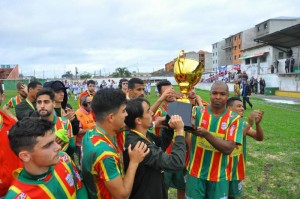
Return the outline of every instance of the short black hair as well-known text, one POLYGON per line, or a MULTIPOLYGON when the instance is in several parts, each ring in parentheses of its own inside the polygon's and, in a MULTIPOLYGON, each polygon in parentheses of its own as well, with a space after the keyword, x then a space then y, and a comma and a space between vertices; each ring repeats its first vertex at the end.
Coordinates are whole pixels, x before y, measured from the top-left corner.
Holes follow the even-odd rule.
POLYGON ((164 86, 168 86, 172 85, 170 81, 166 80, 163 80, 157 83, 157 89, 159 94, 161 94, 161 88, 164 86))
POLYGON ((242 102, 242 100, 238 97, 232 97, 228 99, 226 105, 227 109, 228 107, 232 107, 235 101, 239 101, 242 102))
POLYGON ((106 88, 98 91, 96 93, 93 98, 93 100, 91 106, 96 118, 96 121, 103 121, 108 114, 117 112, 121 105, 126 104, 126 95, 119 89, 106 88))
POLYGON ((131 78, 128 82, 128 89, 134 89, 135 88, 135 84, 142 84, 143 86, 144 83, 142 79, 138 78, 131 78))
POLYGON ((93 80, 88 80, 87 82, 87 86, 90 84, 94 84, 95 86, 96 82, 93 80))
POLYGON ((138 98, 131 100, 128 101, 126 107, 126 111, 128 115, 125 118, 125 124, 126 124, 128 128, 132 129, 136 127, 135 120, 137 118, 142 118, 144 111, 143 106, 142 108, 142 103, 145 102, 150 106, 150 102, 143 98, 138 97, 140 98, 138 98))
POLYGON ((14 151, 17 156, 22 151, 20 150, 25 150, 32 151, 37 142, 37 137, 41 136, 45 136, 47 132, 53 128, 54 123, 50 121, 35 117, 26 117, 19 121, 13 126, 9 132, 8 136, 10 144, 11 149, 14 151))
POLYGON ((124 82, 128 82, 128 79, 123 78, 119 80, 119 86, 118 84, 119 89, 122 89, 122 83, 124 82))
POLYGON ((32 81, 28 84, 27 88, 28 86, 28 92, 30 88, 34 89, 39 85, 43 86, 42 85, 40 82, 36 81, 32 81))
POLYGON ((54 101, 55 95, 54 90, 49 87, 45 87, 43 88, 37 92, 36 99, 40 96, 43 95, 48 95, 50 97, 51 101, 54 101))

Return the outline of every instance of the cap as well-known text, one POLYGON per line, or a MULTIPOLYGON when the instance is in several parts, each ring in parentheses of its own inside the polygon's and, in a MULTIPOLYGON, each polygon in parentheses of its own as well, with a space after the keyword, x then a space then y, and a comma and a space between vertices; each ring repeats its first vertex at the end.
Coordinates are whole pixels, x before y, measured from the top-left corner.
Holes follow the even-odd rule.
POLYGON ((61 90, 65 90, 69 88, 68 87, 64 87, 66 86, 60 81, 53 81, 49 82, 45 82, 44 84, 44 87, 49 87, 53 89, 55 91, 61 90))

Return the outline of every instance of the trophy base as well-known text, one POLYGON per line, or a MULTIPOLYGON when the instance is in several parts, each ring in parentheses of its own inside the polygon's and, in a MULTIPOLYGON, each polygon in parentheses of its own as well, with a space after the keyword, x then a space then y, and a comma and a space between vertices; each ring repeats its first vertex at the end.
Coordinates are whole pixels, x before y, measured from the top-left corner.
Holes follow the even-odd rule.
POLYGON ((168 108, 168 114, 164 123, 162 124, 169 127, 168 122, 171 116, 174 115, 179 115, 181 116, 184 123, 184 130, 186 131, 190 131, 194 130, 192 123, 191 124, 192 110, 193 106, 189 103, 181 102, 176 101, 176 102, 169 103, 168 108))

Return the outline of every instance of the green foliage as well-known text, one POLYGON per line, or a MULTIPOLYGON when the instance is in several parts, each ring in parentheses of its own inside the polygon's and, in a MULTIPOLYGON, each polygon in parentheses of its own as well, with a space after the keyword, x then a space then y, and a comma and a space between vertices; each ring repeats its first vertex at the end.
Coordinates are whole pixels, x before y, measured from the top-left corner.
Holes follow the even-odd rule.
POLYGON ((126 67, 118 67, 117 69, 116 67, 114 74, 113 72, 112 77, 116 77, 114 78, 121 77, 130 77, 131 75, 131 74, 126 67))
POLYGON ((92 77, 93 76, 89 73, 84 73, 80 75, 80 79, 88 79, 92 77))

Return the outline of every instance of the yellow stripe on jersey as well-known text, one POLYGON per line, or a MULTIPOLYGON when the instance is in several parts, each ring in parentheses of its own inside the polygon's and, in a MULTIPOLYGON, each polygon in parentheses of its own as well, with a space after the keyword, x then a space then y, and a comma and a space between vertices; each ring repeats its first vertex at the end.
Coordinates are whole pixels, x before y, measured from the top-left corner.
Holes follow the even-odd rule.
POLYGON ((51 192, 46 186, 42 184, 38 184, 39 187, 48 195, 50 199, 55 199, 55 197, 51 192))

